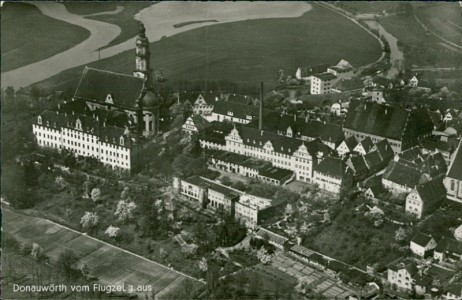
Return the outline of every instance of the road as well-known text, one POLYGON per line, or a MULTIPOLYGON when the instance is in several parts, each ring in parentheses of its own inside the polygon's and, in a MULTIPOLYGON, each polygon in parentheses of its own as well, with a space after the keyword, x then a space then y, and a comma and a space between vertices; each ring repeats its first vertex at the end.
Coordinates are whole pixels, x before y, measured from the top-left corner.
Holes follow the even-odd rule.
MULTIPOLYGON (((204 2, 190 2, 184 3, 177 1, 167 1, 158 3, 142 10, 134 18, 140 20, 145 24, 147 36, 151 42, 186 31, 211 25, 207 22, 197 23, 192 22, 200 20, 215 20, 220 23, 232 22, 255 19, 270 18, 293 18, 298 17, 312 9, 311 4, 304 2, 204 2), (186 21, 193 21, 188 25, 176 27, 173 26, 186 21)), ((44 15, 82 27, 90 31, 90 35, 88 39, 69 49, 44 60, 27 65, 20 68, 3 73, 1 77, 2 86, 25 87, 46 79, 68 69, 111 57, 125 51, 133 49, 135 45, 135 37, 119 44, 97 51, 99 49, 107 45, 120 34, 121 30, 118 26, 96 20, 88 19, 83 16, 73 14, 67 11, 64 4, 56 2, 40 2, 36 1, 29 3, 38 7, 44 15)))
MULTIPOLYGON (((55 260, 64 249, 73 249, 79 255, 79 265, 85 263, 90 267, 90 276, 96 276, 101 283, 117 285, 136 285, 140 284, 151 285, 156 292, 156 299, 161 297, 167 292, 176 287, 188 278, 196 282, 200 282, 195 278, 183 273, 124 249, 87 235, 73 229, 46 219, 22 214, 13 210, 7 206, 3 204, 3 230, 21 241, 36 242, 44 249, 44 253, 49 256, 51 261, 55 260)), ((138 296, 144 299, 143 292, 138 296)))

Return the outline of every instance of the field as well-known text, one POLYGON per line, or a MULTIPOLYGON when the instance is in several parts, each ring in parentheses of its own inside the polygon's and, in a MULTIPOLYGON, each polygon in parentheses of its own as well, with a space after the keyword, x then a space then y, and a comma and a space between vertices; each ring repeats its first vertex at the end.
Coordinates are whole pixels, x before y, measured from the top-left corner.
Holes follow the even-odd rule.
POLYGON ((12 70, 25 65, 50 57, 67 49, 85 40, 89 35, 88 31, 80 27, 76 26, 45 16, 33 5, 24 3, 18 3, 6 2, 2 8, 1 32, 2 40, 2 47, 1 51, 2 59, 2 72, 12 70))
POLYGON ((110 1, 99 2, 95 1, 96 2, 86 2, 85 4, 81 2, 64 2, 66 9, 70 12, 74 14, 82 15, 86 15, 98 13, 115 10, 117 6, 124 4, 120 2, 110 1))
POLYGON ((379 19, 379 23, 391 34, 398 39, 398 46, 402 48, 405 58, 405 62, 408 67, 414 66, 453 67, 462 63, 462 55, 445 47, 440 44, 441 41, 423 29, 413 16, 398 15, 379 19), (406 27, 405 31, 401 30, 406 27))
MULTIPOLYGON (((20 241, 35 242, 42 246, 45 253, 53 263, 60 253, 66 249, 74 250, 80 259, 79 263, 86 262, 90 269, 91 276, 97 277, 100 282, 107 284, 120 284, 124 283, 128 285, 151 285, 157 298, 163 298, 164 294, 182 286, 190 279, 163 266, 142 258, 125 252, 113 246, 95 240, 59 226, 43 219, 22 215, 5 208, 3 211, 5 215, 3 227, 4 231, 20 241)), ((143 297, 145 293, 140 293, 143 297)))
POLYGON ((416 9, 416 12, 420 19, 431 31, 456 44, 462 46, 462 27, 459 4, 454 2, 439 3, 435 2, 436 3, 427 3, 427 5, 423 5, 416 9))
MULTIPOLYGON (((381 51, 379 43, 365 31, 345 18, 318 5, 313 4, 313 10, 298 18, 263 19, 211 25, 178 34, 151 44, 151 60, 155 70, 163 69, 166 77, 170 80, 196 80, 215 81, 223 79, 230 80, 240 84, 255 84, 260 81, 264 81, 269 85, 276 86, 279 70, 283 69, 287 75, 293 74, 299 66, 324 63, 335 64, 342 58, 346 59, 356 66, 371 63, 380 57, 381 51)), ((128 51, 107 59, 90 64, 90 66, 130 74, 134 67, 134 51, 128 51)), ((64 72, 38 84, 40 88, 63 89, 75 87, 83 68, 79 67, 64 72)))
POLYGON ((367 5, 365 1, 342 1, 335 4, 340 7, 354 14, 365 14, 374 13, 372 14, 382 13, 383 11, 387 11, 387 13, 393 13, 398 5, 395 1, 367 1, 367 5))

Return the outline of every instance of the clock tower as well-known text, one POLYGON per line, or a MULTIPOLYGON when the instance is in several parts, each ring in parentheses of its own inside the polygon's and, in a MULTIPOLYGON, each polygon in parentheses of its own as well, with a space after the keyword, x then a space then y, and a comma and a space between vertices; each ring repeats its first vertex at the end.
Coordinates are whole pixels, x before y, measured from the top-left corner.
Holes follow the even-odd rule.
POLYGON ((133 76, 140 78, 144 78, 146 81, 146 87, 150 88, 151 83, 152 79, 150 64, 150 58, 149 41, 145 34, 146 29, 141 21, 140 23, 139 33, 136 39, 135 57, 136 65, 135 72, 134 70, 133 76))

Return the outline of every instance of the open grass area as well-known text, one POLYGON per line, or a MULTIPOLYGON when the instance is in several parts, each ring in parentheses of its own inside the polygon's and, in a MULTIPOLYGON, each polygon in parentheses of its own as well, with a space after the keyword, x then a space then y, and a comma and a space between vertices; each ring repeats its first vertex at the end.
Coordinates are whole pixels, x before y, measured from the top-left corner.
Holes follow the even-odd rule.
POLYGON ((90 269, 90 275, 98 278, 101 282, 115 284, 123 282, 128 285, 151 285, 157 297, 162 298, 163 294, 177 288, 181 289, 183 284, 190 279, 167 268, 124 252, 116 248, 71 231, 42 219, 21 214, 8 209, 3 209, 4 219, 3 228, 5 232, 20 241, 31 243, 35 242, 44 248, 44 254, 48 256, 53 263, 61 252, 67 249, 73 250, 77 254, 80 263, 86 262, 90 269))
MULTIPOLYGON (((170 81, 181 80, 192 80, 216 81, 222 79, 230 80, 240 84, 256 84, 260 81, 265 81, 268 87, 277 85, 278 72, 281 68, 288 74, 293 74, 299 66, 303 66, 324 63, 335 64, 342 58, 346 59, 356 66, 371 63, 380 57, 381 51, 379 43, 365 31, 347 19, 319 5, 313 4, 313 9, 299 18, 289 18, 253 20, 213 25, 184 32, 151 44, 153 69, 164 69, 164 74, 170 81)), ((110 58, 92 63, 90 66, 130 74, 134 67, 134 51, 128 51, 110 58)), ((36 85, 43 88, 62 89, 68 87, 75 87, 84 67, 78 67, 63 72, 36 85)))
POLYGON ((85 29, 45 16, 34 6, 30 4, 22 3, 6 2, 2 8, 1 28, 2 44, 1 50, 2 60, 2 72, 12 70, 49 57, 68 49, 89 37, 89 32, 85 29))
POLYGON ((462 27, 459 4, 455 2, 434 2, 432 3, 427 3, 415 9, 415 11, 423 23, 433 32, 454 43, 462 46, 462 27))
POLYGON ((395 11, 398 4, 396 1, 342 1, 336 4, 336 5, 354 14, 366 14, 371 13, 376 14, 385 11, 388 13, 392 13, 395 11))
POLYGON ((404 53, 405 63, 408 66, 424 66, 447 67, 451 67, 459 65, 462 63, 462 55, 459 53, 443 47, 440 43, 441 41, 423 29, 413 16, 398 15, 400 16, 392 16, 381 19, 379 19, 379 23, 391 34, 398 39, 398 46, 401 47, 404 53), (401 29, 406 28, 406 30, 401 29))

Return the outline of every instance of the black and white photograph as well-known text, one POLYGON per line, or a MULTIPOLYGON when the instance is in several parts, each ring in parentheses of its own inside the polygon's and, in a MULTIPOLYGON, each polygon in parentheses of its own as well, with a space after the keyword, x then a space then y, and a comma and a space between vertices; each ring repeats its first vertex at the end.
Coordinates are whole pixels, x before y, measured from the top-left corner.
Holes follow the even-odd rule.
POLYGON ((462 300, 462 1, 105 1, 1 1, 1 118, 0 299, 81 299, 200 300, 233 299, 296 300, 339 299, 346 300, 417 299, 462 300))

